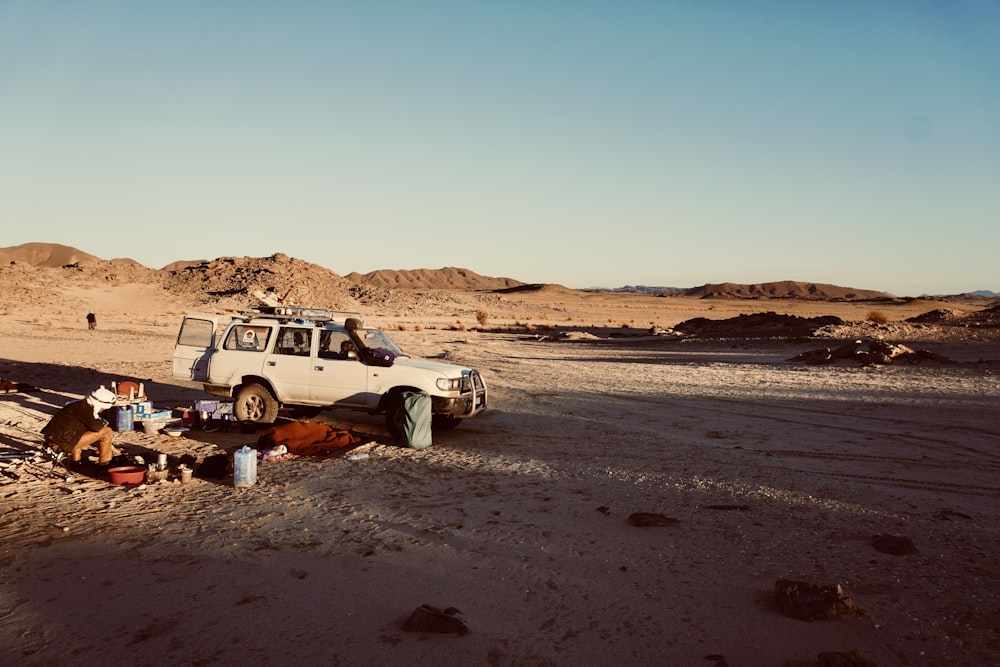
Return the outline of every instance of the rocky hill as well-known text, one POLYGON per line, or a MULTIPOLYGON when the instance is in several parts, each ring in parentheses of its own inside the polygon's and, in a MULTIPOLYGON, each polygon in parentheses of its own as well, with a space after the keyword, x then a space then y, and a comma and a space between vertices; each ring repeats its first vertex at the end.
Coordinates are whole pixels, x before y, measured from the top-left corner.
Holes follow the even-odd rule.
POLYGON ((885 292, 842 287, 828 284, 794 281, 777 281, 755 284, 741 284, 728 282, 687 288, 659 286, 627 286, 611 289, 602 289, 596 288, 587 291, 598 291, 610 293, 639 294, 658 296, 685 296, 697 298, 764 299, 801 299, 842 301, 847 300, 868 300, 889 299, 894 298, 885 292))
POLYGON ((19 246, 0 248, 0 260, 3 264, 18 263, 36 266, 54 268, 72 265, 90 266, 102 262, 101 258, 68 246, 58 244, 38 243, 27 243, 19 246))
POLYGON ((710 284, 683 290, 682 295, 700 298, 738 298, 751 299, 774 298, 788 298, 826 300, 859 300, 890 299, 892 295, 879 291, 857 289, 826 284, 791 281, 778 281, 758 284, 738 284, 730 283, 710 284))
POLYGON ((380 270, 364 274, 350 273, 344 277, 353 284, 389 289, 445 289, 469 291, 486 291, 501 290, 525 284, 510 278, 495 278, 483 276, 468 269, 448 267, 435 270, 424 269, 410 270, 380 270))
POLYGON ((224 257, 198 263, 188 262, 178 264, 178 268, 160 271, 165 289, 180 295, 200 295, 204 300, 238 309, 264 301, 309 304, 321 303, 331 308, 348 309, 355 305, 350 295, 350 283, 344 278, 323 267, 279 253, 265 258, 237 257, 224 257))

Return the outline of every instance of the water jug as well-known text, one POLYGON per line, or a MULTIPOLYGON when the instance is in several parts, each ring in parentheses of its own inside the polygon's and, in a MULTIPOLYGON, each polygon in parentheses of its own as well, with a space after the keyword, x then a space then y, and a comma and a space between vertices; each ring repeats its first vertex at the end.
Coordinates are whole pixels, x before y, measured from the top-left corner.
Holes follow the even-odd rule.
POLYGON ((256 482, 257 474, 257 451, 244 444, 242 448, 234 452, 234 486, 238 488, 245 488, 251 486, 256 482))
POLYGON ((121 406, 114 409, 114 414, 115 418, 114 429, 119 432, 126 432, 134 430, 134 414, 131 406, 121 406))

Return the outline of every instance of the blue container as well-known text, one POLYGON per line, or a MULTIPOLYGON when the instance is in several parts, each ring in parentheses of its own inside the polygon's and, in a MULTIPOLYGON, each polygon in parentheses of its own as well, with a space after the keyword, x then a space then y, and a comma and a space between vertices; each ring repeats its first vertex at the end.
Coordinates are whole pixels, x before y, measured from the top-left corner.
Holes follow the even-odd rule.
POLYGON ((115 407, 113 415, 114 416, 113 429, 119 432, 125 432, 134 430, 134 414, 131 406, 123 406, 119 407, 115 407))
POLYGON ((234 486, 238 488, 244 488, 252 486, 256 482, 257 476, 257 451, 246 445, 234 453, 234 486))

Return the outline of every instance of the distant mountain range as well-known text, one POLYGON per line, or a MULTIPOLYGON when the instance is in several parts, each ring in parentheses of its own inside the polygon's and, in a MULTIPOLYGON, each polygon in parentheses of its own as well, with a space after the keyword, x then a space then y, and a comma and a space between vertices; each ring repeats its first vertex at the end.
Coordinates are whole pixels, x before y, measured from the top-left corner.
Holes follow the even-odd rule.
POLYGON ((615 293, 635 293, 668 296, 685 296, 699 298, 779 299, 784 298, 827 300, 865 300, 894 298, 890 294, 881 291, 865 290, 826 284, 796 281, 777 281, 768 283, 750 284, 724 283, 703 285, 689 288, 666 287, 633 286, 611 289, 593 290, 615 293))
MULTIPOLYGON (((280 265, 280 271, 287 273, 289 266, 297 266, 300 273, 315 271, 317 276, 340 283, 382 289, 435 289, 512 292, 542 289, 545 285, 529 284, 511 278, 483 276, 468 269, 449 267, 438 269, 394 270, 385 269, 362 274, 352 272, 342 277, 323 267, 294 259, 280 253, 267 258, 219 258, 215 260, 186 260, 174 262, 160 269, 151 269, 131 259, 121 258, 106 260, 72 247, 47 243, 28 243, 0 249, 0 264, 24 264, 41 267, 56 268, 73 266, 79 268, 109 266, 122 271, 157 274, 168 274, 179 278, 192 272, 209 271, 216 275, 227 272, 225 267, 239 267, 238 275, 228 277, 228 289, 234 289, 241 279, 245 281, 252 264, 253 271, 268 273, 267 263, 280 265)), ((583 291, 664 296, 674 295, 701 298, 851 300, 875 300, 896 298, 886 292, 799 281, 778 281, 758 284, 719 283, 687 288, 654 286, 627 286, 616 288, 591 288, 583 291)), ((990 300, 1000 297, 998 293, 988 290, 978 290, 970 293, 948 297, 940 295, 934 298, 970 298, 990 300)))
MULTIPOLYGON (((643 294, 657 296, 686 296, 702 298, 743 298, 747 299, 770 298, 790 298, 828 300, 869 300, 902 298, 887 292, 849 288, 826 284, 794 281, 778 281, 769 283, 751 284, 719 283, 687 288, 666 286, 647 286, 639 285, 614 288, 592 287, 584 291, 630 294, 643 294)), ((978 290, 970 292, 950 295, 942 294, 931 295, 927 294, 909 298, 920 298, 953 300, 966 299, 979 299, 990 300, 1000 298, 1000 293, 987 290, 978 290)))

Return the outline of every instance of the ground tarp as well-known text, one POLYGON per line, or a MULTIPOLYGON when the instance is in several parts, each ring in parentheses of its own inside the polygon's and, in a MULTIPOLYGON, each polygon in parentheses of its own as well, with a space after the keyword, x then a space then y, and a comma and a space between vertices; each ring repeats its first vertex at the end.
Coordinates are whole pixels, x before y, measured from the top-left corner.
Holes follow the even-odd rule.
POLYGON ((361 439, 345 430, 334 428, 328 425, 311 422, 300 422, 296 421, 274 426, 263 432, 258 439, 258 449, 274 449, 277 445, 284 445, 290 453, 302 455, 323 455, 356 444, 361 439))

